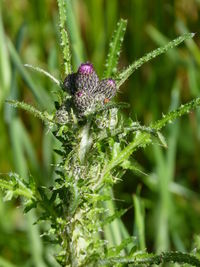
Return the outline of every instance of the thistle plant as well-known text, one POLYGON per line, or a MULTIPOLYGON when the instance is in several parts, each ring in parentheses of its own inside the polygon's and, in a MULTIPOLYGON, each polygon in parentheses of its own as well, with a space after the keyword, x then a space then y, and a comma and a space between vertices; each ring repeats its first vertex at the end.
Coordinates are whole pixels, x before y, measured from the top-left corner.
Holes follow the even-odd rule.
POLYGON ((106 208, 106 203, 113 200, 111 192, 114 185, 120 182, 126 170, 132 167, 132 158, 136 150, 143 148, 152 143, 157 138, 161 144, 165 146, 165 140, 160 131, 166 125, 181 116, 200 106, 200 98, 195 99, 166 114, 159 120, 143 127, 139 122, 123 116, 120 110, 128 107, 127 103, 117 103, 113 99, 119 91, 121 86, 129 77, 132 73, 146 62, 162 54, 186 40, 193 37, 192 33, 186 34, 177 38, 166 45, 151 52, 121 71, 117 69, 121 47, 127 23, 126 20, 120 19, 112 38, 103 76, 99 78, 91 62, 83 62, 77 70, 72 71, 70 45, 68 34, 66 29, 67 1, 58 0, 60 20, 61 45, 63 53, 65 77, 61 82, 44 70, 30 65, 25 66, 48 76, 57 88, 59 97, 51 114, 37 109, 23 102, 8 101, 12 106, 28 111, 43 121, 48 130, 52 132, 56 139, 60 141, 60 148, 54 151, 60 155, 60 161, 55 167, 56 178, 49 187, 39 186, 31 175, 28 182, 22 177, 15 173, 11 173, 6 177, 0 177, 0 188, 6 193, 7 199, 20 196, 26 213, 34 208, 38 210, 39 217, 36 223, 44 222, 49 227, 42 234, 43 238, 59 247, 59 252, 54 255, 61 266, 70 266, 74 267, 87 266, 128 266, 148 266, 168 262, 187 263, 191 266, 200 266, 200 255, 178 252, 164 252, 158 255, 152 254, 139 250, 134 237, 129 237, 123 240, 121 244, 112 247, 106 238, 105 227, 117 218, 122 216, 127 210, 117 210, 111 215, 106 208))

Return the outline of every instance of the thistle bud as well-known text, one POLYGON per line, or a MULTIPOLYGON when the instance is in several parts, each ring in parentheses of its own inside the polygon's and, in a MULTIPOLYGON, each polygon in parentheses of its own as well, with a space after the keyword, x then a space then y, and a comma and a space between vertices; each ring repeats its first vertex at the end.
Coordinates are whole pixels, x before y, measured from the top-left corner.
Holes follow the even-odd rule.
POLYGON ((91 93, 94 91, 98 84, 99 80, 97 75, 94 69, 92 64, 87 62, 88 63, 85 63, 81 64, 77 72, 77 75, 75 81, 75 85, 78 91, 82 90, 91 93))
POLYGON ((95 92, 93 93, 99 94, 103 94, 107 100, 107 102, 113 97, 114 97, 117 91, 117 88, 116 83, 113 79, 109 78, 110 79, 104 79, 100 81, 98 85, 95 89, 95 92))
POLYGON ((83 90, 81 90, 77 91, 74 95, 74 99, 73 97, 74 103, 74 104, 80 114, 84 113, 87 109, 89 107, 90 107, 93 101, 92 95, 91 97, 87 92, 83 90))
POLYGON ((69 93, 73 95, 76 91, 75 82, 76 77, 76 73, 71 73, 73 74, 69 74, 65 79, 63 85, 64 89, 69 92, 69 93))

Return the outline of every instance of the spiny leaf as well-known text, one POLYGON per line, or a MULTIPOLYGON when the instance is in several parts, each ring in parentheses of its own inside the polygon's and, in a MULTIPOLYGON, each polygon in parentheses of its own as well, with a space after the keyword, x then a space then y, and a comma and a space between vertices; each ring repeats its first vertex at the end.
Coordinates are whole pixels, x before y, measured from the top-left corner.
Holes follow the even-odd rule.
POLYGON ((67 75, 71 73, 71 53, 70 48, 69 37, 66 28, 67 7, 67 1, 63 0, 57 0, 58 5, 59 9, 60 24, 61 42, 61 46, 63 50, 64 64, 65 71, 65 75, 67 75))
POLYGON ((14 107, 16 108, 20 108, 29 112, 36 117, 40 119, 44 122, 48 124, 53 123, 54 123, 52 119, 52 116, 46 112, 42 112, 38 110, 34 107, 26 103, 17 101, 15 100, 7 100, 6 102, 10 104, 14 107))
POLYGON ((108 249, 107 255, 110 257, 112 257, 116 255, 118 256, 122 250, 127 249, 128 245, 131 244, 133 248, 135 245, 136 247, 136 237, 131 236, 127 238, 126 238, 117 246, 112 247, 108 249))
POLYGON ((181 43, 186 40, 194 37, 194 33, 187 33, 177 38, 170 42, 166 45, 155 50, 147 54, 143 57, 136 61, 131 65, 119 74, 117 85, 119 87, 129 78, 131 74, 145 63, 154 58, 168 51, 168 50, 177 46, 181 43))
POLYGON ((109 216, 106 218, 104 220, 102 224, 103 225, 109 224, 117 218, 123 217, 121 216, 124 215, 127 211, 129 209, 120 209, 122 210, 115 211, 115 213, 113 215, 109 216))
POLYGON ((120 19, 120 20, 117 24, 117 28, 114 33, 111 41, 109 50, 108 57, 106 61, 106 68, 103 76, 106 78, 111 77, 117 72, 117 66, 120 54, 120 51, 126 29, 127 24, 127 20, 120 19))
POLYGON ((165 252, 158 255, 156 255, 144 253, 140 255, 140 257, 134 256, 136 257, 114 257, 99 261, 99 266, 106 265, 113 266, 113 264, 134 264, 131 266, 151 266, 154 264, 158 265, 162 263, 167 263, 171 262, 183 264, 189 264, 192 266, 200 267, 200 260, 192 254, 180 252, 165 252))
MULTIPOLYGON (((106 164, 105 169, 104 169, 102 178, 108 174, 113 168, 120 165, 124 161, 129 158, 129 157, 137 148, 146 146, 147 144, 151 143, 151 136, 149 132, 138 132, 135 137, 133 141, 126 146, 116 157, 106 164)), ((177 109, 168 113, 167 115, 164 115, 162 119, 157 121, 157 122, 151 124, 149 129, 154 129, 152 130, 158 131, 162 128, 168 123, 185 114, 190 112, 193 109, 197 108, 200 104, 200 98, 196 98, 190 102, 183 105, 177 109)))
POLYGON ((144 176, 148 176, 147 175, 143 170, 140 164, 135 160, 129 158, 129 159, 123 161, 121 165, 122 168, 126 170, 130 170, 135 173, 138 174, 138 173, 144 176))
POLYGON ((64 154, 66 153, 62 150, 58 149, 54 149, 54 152, 59 155, 62 156, 66 155, 64 154))
POLYGON ((167 148, 168 146, 165 138, 162 134, 162 133, 158 131, 157 134, 159 140, 161 144, 164 148, 167 148))
POLYGON ((132 131, 132 132, 136 131, 134 132, 138 131, 150 133, 150 134, 155 135, 157 134, 155 130, 155 129, 152 128, 148 126, 141 125, 137 122, 133 122, 131 126, 129 128, 128 126, 128 131, 132 131))
POLYGON ((32 200, 29 200, 23 203, 24 207, 24 213, 27 213, 34 208, 38 207, 37 206, 37 202, 32 200))
POLYGON ((47 76, 48 77, 56 84, 60 87, 61 86, 61 82, 58 80, 48 72, 38 67, 33 66, 29 64, 24 64, 24 66, 33 70, 41 73, 47 76))
POLYGON ((89 112, 85 112, 84 116, 85 115, 86 117, 91 116, 92 116, 101 112, 107 110, 115 108, 120 109, 128 108, 131 106, 127 103, 123 102, 114 103, 116 102, 108 102, 107 104, 96 108, 95 110, 89 112))
MULTIPOLYGON (((26 199, 30 199, 34 200, 35 198, 31 189, 29 188, 28 187, 24 180, 20 177, 19 176, 18 174, 14 173, 9 173, 8 175, 11 179, 10 178, 8 182, 8 180, 3 178, 0 178, 0 189, 2 189, 4 191, 13 193, 11 194, 17 196, 22 196, 28 198, 26 199)), ((3 176, 3 174, 0 175, 3 176)), ((8 194, 7 197, 8 199, 8 194)), ((9 194, 10 196, 10 193, 9 194)))
POLYGON ((151 142, 150 135, 150 134, 143 132, 145 133, 138 133, 135 137, 133 141, 129 144, 113 159, 107 164, 103 172, 103 176, 107 175, 113 168, 121 164, 124 160, 128 159, 135 149, 141 146, 145 146, 147 144, 151 142))
POLYGON ((171 122, 181 116, 188 113, 192 110, 200 106, 200 98, 197 98, 193 100, 183 105, 182 105, 177 109, 168 113, 169 114, 163 115, 162 119, 159 120, 154 123, 152 123, 150 127, 151 127, 157 131, 158 131, 166 125, 166 124, 171 122))

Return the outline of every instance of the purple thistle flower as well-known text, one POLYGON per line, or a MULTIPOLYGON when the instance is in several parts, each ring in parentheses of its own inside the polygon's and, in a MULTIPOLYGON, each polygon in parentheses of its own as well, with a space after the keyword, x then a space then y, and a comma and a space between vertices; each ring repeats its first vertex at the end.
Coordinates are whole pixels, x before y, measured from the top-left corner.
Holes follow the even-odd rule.
POLYGON ((87 62, 88 63, 82 63, 79 68, 78 71, 78 73, 87 74, 87 75, 91 74, 94 70, 93 65, 91 63, 87 62))
POLYGON ((90 93, 92 93, 98 85, 99 79, 94 69, 92 64, 88 62, 86 63, 81 64, 77 72, 76 80, 75 81, 75 85, 77 89, 78 90, 82 90, 87 91, 90 93))
POLYGON ((79 113, 79 115, 83 115, 85 111, 95 107, 97 104, 104 105, 109 102, 112 97, 114 97, 117 91, 116 81, 110 78, 99 81, 99 79, 96 73, 92 64, 88 62, 81 64, 78 69, 77 73, 73 73, 68 75, 65 79, 63 84, 64 89, 68 90, 71 93, 74 105, 79 113))

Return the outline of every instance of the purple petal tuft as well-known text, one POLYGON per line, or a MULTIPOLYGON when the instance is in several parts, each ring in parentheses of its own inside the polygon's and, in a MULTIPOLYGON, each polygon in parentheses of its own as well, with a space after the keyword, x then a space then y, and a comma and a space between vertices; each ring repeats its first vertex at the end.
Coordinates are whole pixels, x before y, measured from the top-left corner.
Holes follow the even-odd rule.
POLYGON ((75 81, 75 85, 77 90, 80 91, 80 90, 90 92, 88 93, 92 93, 98 85, 99 79, 91 63, 88 62, 86 63, 81 64, 77 72, 77 76, 75 81))
POLYGON ((94 71, 93 65, 92 64, 87 62, 88 63, 85 63, 81 64, 78 70, 78 73, 85 74, 89 75, 90 74, 94 71))
POLYGON ((110 78, 107 80, 108 85, 114 87, 116 86, 116 84, 114 80, 110 78))

